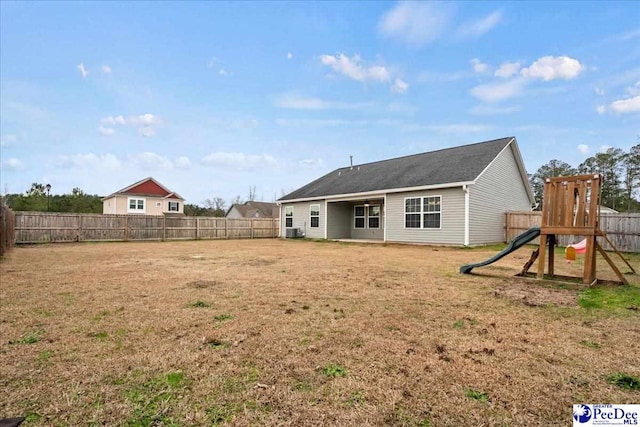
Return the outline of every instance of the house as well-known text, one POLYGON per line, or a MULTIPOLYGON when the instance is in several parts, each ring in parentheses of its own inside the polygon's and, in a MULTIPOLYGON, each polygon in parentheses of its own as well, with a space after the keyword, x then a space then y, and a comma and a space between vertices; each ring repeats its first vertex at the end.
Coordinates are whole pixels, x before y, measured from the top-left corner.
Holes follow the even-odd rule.
POLYGON ((236 219, 245 218, 279 218, 279 208, 276 203, 272 203, 251 201, 248 201, 243 204, 233 204, 228 210, 225 215, 226 218, 236 219))
POLYGON ((168 189, 153 178, 148 177, 116 192, 103 198, 103 214, 134 214, 157 215, 184 215, 184 199, 176 193, 168 189))
POLYGON ((505 241, 505 211, 529 211, 535 202, 515 136, 500 139, 337 169, 279 199, 280 209, 281 236, 293 236, 297 228, 305 237, 331 239, 366 239, 399 242, 451 245, 479 245, 505 241))

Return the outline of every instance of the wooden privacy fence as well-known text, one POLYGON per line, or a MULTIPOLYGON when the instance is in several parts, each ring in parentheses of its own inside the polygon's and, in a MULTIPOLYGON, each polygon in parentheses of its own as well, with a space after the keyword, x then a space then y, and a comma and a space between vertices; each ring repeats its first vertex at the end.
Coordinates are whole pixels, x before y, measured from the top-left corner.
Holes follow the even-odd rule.
POLYGON ((89 214, 20 212, 16 212, 15 219, 15 243, 32 243, 98 241, 190 240, 203 239, 273 238, 278 236, 279 228, 279 219, 230 219, 214 217, 183 217, 136 215, 111 215, 89 214))
POLYGON ((0 256, 3 256, 8 249, 15 243, 15 233, 14 229, 15 225, 15 215, 13 211, 6 206, 0 201, 0 256))
MULTIPOLYGON (((602 214, 600 217, 600 229, 607 234, 608 238, 611 240, 618 250, 625 252, 640 252, 640 213, 616 213, 614 214, 602 214)), ((506 240, 509 241, 530 228, 541 226, 542 212, 507 212, 505 221, 506 235, 506 240)), ((559 246, 565 246, 583 239, 585 236, 567 236, 559 235, 557 237, 559 246)), ((605 250, 612 250, 609 244, 602 238, 598 238, 598 241, 605 250)), ((533 244, 539 244, 539 238, 531 242, 533 244)))

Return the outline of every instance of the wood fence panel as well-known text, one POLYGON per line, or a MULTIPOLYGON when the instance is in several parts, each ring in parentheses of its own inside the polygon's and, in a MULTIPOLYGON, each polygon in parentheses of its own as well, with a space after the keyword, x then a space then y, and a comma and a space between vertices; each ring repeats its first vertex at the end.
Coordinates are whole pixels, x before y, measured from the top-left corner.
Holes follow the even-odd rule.
MULTIPOLYGON (((640 213, 617 213, 615 214, 602 214, 600 218, 600 229, 607 234, 608 238, 612 241, 618 250, 626 252, 640 252, 640 213)), ((507 242, 530 228, 540 226, 542 218, 541 212, 507 212, 505 222, 507 242)), ((581 241, 585 236, 575 235, 573 236, 558 236, 558 245, 563 246, 581 241)), ((605 250, 610 250, 612 249, 604 238, 598 238, 598 241, 605 250)), ((539 239, 535 239, 531 244, 539 244, 539 239)))
POLYGON ((1 201, 0 202, 0 257, 4 255, 11 247, 15 242, 15 213, 1 201))
POLYGON ((12 235, 17 243, 35 243, 93 241, 123 241, 168 240, 263 238, 277 237, 279 230, 279 219, 231 219, 212 217, 184 217, 137 215, 114 215, 24 212, 16 212, 15 217, 15 230, 12 235))

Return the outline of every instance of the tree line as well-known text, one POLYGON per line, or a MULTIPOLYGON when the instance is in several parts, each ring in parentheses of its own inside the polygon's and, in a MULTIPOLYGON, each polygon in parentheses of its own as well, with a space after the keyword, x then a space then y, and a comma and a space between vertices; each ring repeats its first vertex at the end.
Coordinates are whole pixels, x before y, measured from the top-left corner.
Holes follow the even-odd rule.
POLYGON ((618 148, 611 147, 586 159, 576 167, 558 159, 554 159, 541 166, 534 174, 530 175, 530 182, 540 210, 542 204, 544 183, 547 178, 565 176, 600 173, 603 177, 601 196, 601 205, 623 212, 633 212, 640 211, 640 143, 630 148, 628 152, 618 148))

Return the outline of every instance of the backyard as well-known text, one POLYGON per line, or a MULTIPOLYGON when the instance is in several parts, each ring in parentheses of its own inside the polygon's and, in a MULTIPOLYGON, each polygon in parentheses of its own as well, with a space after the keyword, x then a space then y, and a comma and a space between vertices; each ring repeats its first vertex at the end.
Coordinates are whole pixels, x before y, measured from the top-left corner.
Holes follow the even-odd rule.
MULTIPOLYGON (((459 266, 495 255, 497 246, 477 249, 265 239, 249 240, 35 245, 14 247, 0 263, 0 418, 26 415, 24 426, 50 426, 355 425, 441 426, 454 425, 569 425, 574 403, 639 403, 640 396, 640 275, 629 275, 630 287, 562 285, 513 277, 530 257, 532 247, 526 247, 473 275, 459 275, 459 266)), ((581 276, 582 259, 567 265, 559 254, 556 267, 560 274, 581 276)), ((598 257, 598 277, 616 279, 607 265, 598 257)), ((640 255, 628 256, 635 269, 640 271, 640 255)), ((619 260, 615 260, 623 272, 628 270, 619 260)))

